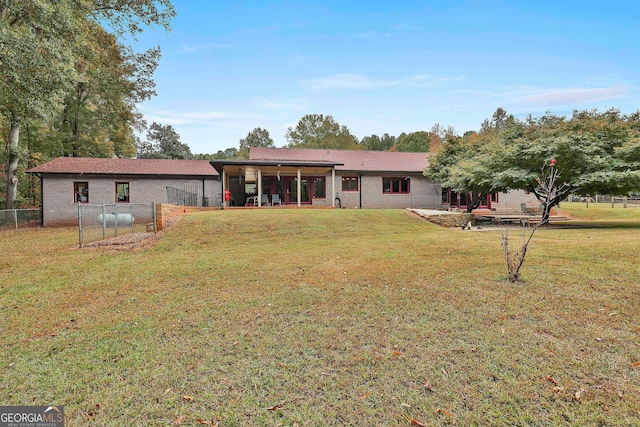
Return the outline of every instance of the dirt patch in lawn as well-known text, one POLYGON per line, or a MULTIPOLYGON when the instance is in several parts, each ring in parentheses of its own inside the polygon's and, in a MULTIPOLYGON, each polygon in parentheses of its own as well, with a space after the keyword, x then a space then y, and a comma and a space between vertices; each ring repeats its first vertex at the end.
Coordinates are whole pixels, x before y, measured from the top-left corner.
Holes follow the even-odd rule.
POLYGON ((152 246, 161 238, 165 231, 175 225, 182 216, 177 216, 167 221, 163 230, 155 233, 153 232, 139 232, 129 233, 110 238, 87 243, 83 246, 83 249, 98 249, 110 251, 129 251, 142 250, 152 246))

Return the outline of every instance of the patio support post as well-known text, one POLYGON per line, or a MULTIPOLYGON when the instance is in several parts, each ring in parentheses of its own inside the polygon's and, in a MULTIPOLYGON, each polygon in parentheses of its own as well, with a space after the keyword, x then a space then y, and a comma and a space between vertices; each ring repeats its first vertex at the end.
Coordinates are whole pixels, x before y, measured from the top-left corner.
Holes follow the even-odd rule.
POLYGON ((300 207, 301 205, 301 169, 298 169, 297 172, 297 206, 300 207))
POLYGON ((332 194, 331 192, 332 207, 335 207, 335 196, 336 198, 335 190, 335 167, 333 167, 331 172, 332 180, 332 194))
POLYGON ((257 172, 257 185, 258 189, 257 202, 257 206, 259 207, 263 206, 261 204, 262 186, 262 178, 261 169, 259 168, 257 172))
POLYGON ((227 202, 226 202, 224 197, 226 188, 227 188, 226 183, 226 174, 223 166, 222 171, 222 177, 221 181, 222 185, 222 208, 227 207, 227 202))

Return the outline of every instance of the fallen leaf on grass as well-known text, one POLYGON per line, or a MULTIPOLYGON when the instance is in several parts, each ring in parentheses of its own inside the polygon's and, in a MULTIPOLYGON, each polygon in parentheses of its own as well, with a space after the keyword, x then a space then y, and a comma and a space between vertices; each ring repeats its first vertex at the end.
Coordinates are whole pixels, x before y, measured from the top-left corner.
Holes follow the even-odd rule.
POLYGON ((424 387, 429 391, 432 392, 434 391, 432 386, 429 380, 426 380, 425 385, 424 383, 424 387))
POLYGON ((183 401, 184 400, 189 402, 194 401, 194 398, 188 395, 184 395, 183 397, 183 401))
POLYGON ((448 377, 448 372, 443 368, 441 368, 442 373, 446 376, 444 377, 448 377))
POLYGON ((546 379, 548 381, 555 385, 558 385, 558 383, 555 379, 550 376, 547 376, 546 379))
POLYGON ((165 395, 171 392, 172 390, 173 392, 173 388, 168 388, 168 390, 167 388, 163 394, 164 395, 165 395))
POLYGON ((414 425, 420 427, 426 427, 426 425, 414 419, 411 419, 405 415, 406 420, 411 424, 409 425, 414 425))
POLYGON ((179 425, 183 424, 185 417, 186 416, 182 415, 177 418, 176 419, 174 423, 177 425, 179 425))
POLYGON ((634 363, 630 366, 635 367, 639 367, 640 365, 640 361, 634 363))
POLYGON ((412 406, 408 404, 403 402, 400 406, 409 408, 412 406))
POLYGON ((435 411, 437 413, 441 413, 450 417, 452 425, 456 425, 456 417, 450 412, 444 409, 438 407, 435 411))
POLYGON ((283 401, 271 407, 267 408, 268 411, 272 411, 283 408, 285 406, 286 402, 287 401, 283 401))
POLYGON ((213 418, 210 422, 200 419, 197 419, 196 422, 201 425, 205 425, 213 427, 217 427, 219 425, 215 423, 214 422, 213 418))
POLYGON ((553 387, 552 391, 555 393, 559 393, 560 391, 564 390, 564 387, 556 386, 557 387, 553 387))
POLYGON ((365 393, 364 395, 360 396, 360 398, 358 399, 362 400, 366 399, 370 394, 371 393, 365 393))

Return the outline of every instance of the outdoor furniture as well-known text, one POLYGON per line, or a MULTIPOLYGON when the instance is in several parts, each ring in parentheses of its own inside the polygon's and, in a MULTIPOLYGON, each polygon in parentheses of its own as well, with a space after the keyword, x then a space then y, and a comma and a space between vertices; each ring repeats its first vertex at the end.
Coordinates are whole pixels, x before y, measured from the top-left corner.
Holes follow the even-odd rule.
POLYGON ((261 206, 268 206, 269 204, 268 198, 268 194, 261 194, 261 206))
POLYGON ((281 200, 279 194, 278 195, 277 193, 272 195, 272 206, 275 206, 276 203, 281 206, 282 205, 281 200))
POLYGON ((525 203, 521 203, 521 210, 522 214, 527 215, 539 215, 541 214, 543 210, 543 206, 541 204, 540 207, 527 206, 525 203))

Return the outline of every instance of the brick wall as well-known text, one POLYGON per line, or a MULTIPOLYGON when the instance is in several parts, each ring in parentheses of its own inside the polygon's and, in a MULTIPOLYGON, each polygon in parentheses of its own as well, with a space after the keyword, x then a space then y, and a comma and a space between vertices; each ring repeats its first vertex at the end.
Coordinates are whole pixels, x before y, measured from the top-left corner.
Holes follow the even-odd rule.
POLYGON ((215 210, 221 210, 221 207, 193 207, 172 205, 170 204, 158 203, 156 206, 156 230, 159 231, 167 227, 168 222, 177 217, 188 213, 215 210))

